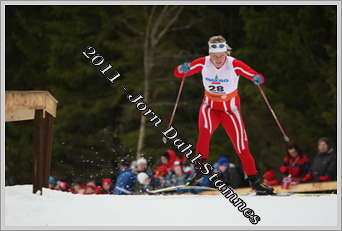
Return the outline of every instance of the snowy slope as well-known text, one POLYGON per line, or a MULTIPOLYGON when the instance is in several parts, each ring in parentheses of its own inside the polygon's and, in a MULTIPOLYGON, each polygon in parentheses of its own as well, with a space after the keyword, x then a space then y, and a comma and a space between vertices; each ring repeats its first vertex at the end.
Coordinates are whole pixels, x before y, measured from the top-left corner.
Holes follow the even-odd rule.
MULTIPOLYGON (((24 185, 20 186, 5 186, 5 226, 89 226, 238 226, 254 226, 234 207, 222 195, 216 196, 150 196, 144 195, 138 196, 92 195, 77 195, 44 189, 43 196, 32 194, 32 185, 24 185)), ((337 209, 338 199, 336 195, 326 196, 299 196, 279 197, 265 196, 261 197, 249 196, 242 197, 250 208, 254 210, 262 219, 257 226, 265 225, 282 226, 337 226, 337 209)))

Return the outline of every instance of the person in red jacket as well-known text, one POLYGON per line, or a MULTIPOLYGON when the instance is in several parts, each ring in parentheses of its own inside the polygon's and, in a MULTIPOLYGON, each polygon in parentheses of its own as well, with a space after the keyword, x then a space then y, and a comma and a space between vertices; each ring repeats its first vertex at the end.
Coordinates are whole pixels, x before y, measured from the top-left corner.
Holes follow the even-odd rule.
POLYGON ((299 183, 301 178, 308 172, 309 168, 309 161, 310 161, 308 157, 302 154, 302 152, 298 147, 298 146, 294 144, 290 144, 287 148, 287 153, 286 157, 284 157, 283 161, 283 165, 279 167, 280 172, 284 175, 283 183, 287 182, 287 183, 291 182, 291 184, 295 183, 299 183))
POLYGON ((179 161, 179 159, 176 154, 173 150, 167 150, 166 152, 162 153, 161 157, 161 161, 164 166, 168 169, 172 169, 173 167, 173 165, 175 161, 179 161))
POLYGON ((251 81, 257 85, 263 84, 264 80, 263 75, 257 72, 240 60, 230 56, 230 47, 227 43, 224 37, 219 35, 211 37, 208 42, 209 48, 209 55, 207 56, 198 58, 190 63, 185 63, 176 67, 173 72, 176 78, 184 78, 201 72, 204 89, 204 97, 199 112, 198 128, 199 132, 196 148, 196 153, 201 153, 203 160, 207 160, 209 153, 209 145, 211 137, 217 127, 221 124, 230 138, 237 154, 241 161, 244 170, 248 176, 252 187, 259 194, 269 194, 273 193, 273 188, 262 184, 262 180, 258 177, 255 161, 249 150, 247 134, 240 109, 240 98, 238 92, 238 84, 240 75, 251 81))
POLYGON ((309 159, 307 156, 303 155, 301 150, 299 149, 297 145, 293 144, 290 144, 287 148, 287 153, 286 157, 284 157, 283 161, 283 165, 279 168, 281 173, 282 173, 286 176, 291 175, 293 179, 294 178, 299 178, 306 174, 308 170, 309 166, 309 159))
POLYGON ((175 161, 179 161, 179 159, 176 154, 173 150, 167 150, 167 151, 161 154, 161 159, 162 165, 158 166, 156 169, 155 173, 155 177, 161 177, 167 174, 169 170, 173 168, 173 165, 175 161))

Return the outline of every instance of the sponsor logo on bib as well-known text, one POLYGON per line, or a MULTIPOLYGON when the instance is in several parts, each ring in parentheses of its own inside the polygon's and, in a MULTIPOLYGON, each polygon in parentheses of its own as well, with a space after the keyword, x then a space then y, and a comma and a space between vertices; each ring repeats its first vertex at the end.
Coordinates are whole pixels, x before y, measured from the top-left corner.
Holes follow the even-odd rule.
POLYGON ((211 82, 211 84, 219 84, 227 82, 229 82, 229 80, 227 79, 219 79, 217 75, 216 74, 215 78, 211 78, 207 77, 204 79, 211 82))

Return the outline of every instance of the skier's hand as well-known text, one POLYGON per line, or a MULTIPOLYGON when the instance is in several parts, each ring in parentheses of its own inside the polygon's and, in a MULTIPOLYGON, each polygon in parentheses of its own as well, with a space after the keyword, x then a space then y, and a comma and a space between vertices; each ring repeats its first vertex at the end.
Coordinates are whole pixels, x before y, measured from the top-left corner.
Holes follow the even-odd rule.
POLYGON ((255 85, 260 85, 264 83, 264 78, 261 74, 257 74, 253 76, 252 81, 255 85))
POLYGON ((190 63, 185 63, 178 66, 178 68, 179 72, 184 73, 186 73, 190 71, 190 63))

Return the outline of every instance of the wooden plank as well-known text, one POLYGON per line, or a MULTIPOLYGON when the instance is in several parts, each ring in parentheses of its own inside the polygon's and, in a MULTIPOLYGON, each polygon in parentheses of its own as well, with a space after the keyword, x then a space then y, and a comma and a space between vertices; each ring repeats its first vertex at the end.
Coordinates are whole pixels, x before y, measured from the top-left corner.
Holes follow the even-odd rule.
POLYGON ((292 186, 289 190, 279 189, 280 190, 284 192, 302 192, 321 191, 326 191, 337 190, 337 182, 335 181, 329 181, 325 182, 321 182, 305 183, 292 186))
POLYGON ((6 91, 5 96, 5 121, 7 122, 25 120, 29 120, 34 119, 34 111, 41 109, 48 112, 54 117, 56 117, 57 104, 57 100, 47 91, 6 91))
POLYGON ((34 118, 34 110, 19 109, 15 111, 6 111, 6 122, 18 121, 31 120, 34 118))
POLYGON ((56 117, 57 113, 57 100, 48 92, 46 92, 45 99, 45 108, 48 113, 54 117, 56 117))
MULTIPOLYGON (((335 181, 329 181, 327 182, 321 182, 303 183, 295 185, 292 185, 290 189, 286 190, 287 189, 282 189, 280 185, 274 186, 274 190, 276 193, 285 192, 293 192, 291 193, 300 192, 311 192, 328 191, 332 191, 337 190, 337 182, 335 181)), ((245 187, 247 188, 238 188, 234 190, 237 194, 242 195, 240 194, 245 194, 253 192, 253 190, 249 187, 245 187)), ((198 194, 205 195, 217 195, 221 193, 218 191, 204 191, 198 194)))

